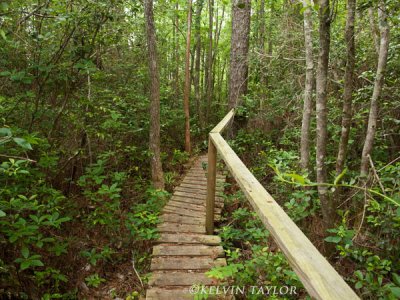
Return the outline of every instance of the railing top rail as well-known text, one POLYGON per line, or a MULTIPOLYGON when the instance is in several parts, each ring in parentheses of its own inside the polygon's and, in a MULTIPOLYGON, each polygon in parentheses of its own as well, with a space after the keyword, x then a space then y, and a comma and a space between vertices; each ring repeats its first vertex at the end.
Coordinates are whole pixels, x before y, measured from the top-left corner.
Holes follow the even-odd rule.
POLYGON ((285 255, 294 271, 296 272, 309 294, 317 299, 330 299, 334 300, 343 299, 348 300, 355 299, 359 299, 355 292, 349 287, 343 279, 325 258, 316 248, 254 176, 248 169, 219 133, 226 127, 233 116, 234 112, 232 109, 225 117, 210 133, 210 140, 222 157, 231 173, 264 224, 271 234, 281 250, 285 255))
POLYGON ((226 115, 211 131, 211 133, 220 133, 228 126, 230 122, 233 118, 235 113, 235 110, 233 109, 231 109, 226 115))

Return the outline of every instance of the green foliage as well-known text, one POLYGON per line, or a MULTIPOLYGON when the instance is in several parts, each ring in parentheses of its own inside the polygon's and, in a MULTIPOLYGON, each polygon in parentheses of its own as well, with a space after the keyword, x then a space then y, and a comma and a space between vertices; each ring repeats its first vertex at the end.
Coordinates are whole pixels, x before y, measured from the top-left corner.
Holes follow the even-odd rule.
MULTIPOLYGON (((301 291, 302 285, 296 274, 292 271, 287 261, 281 252, 272 252, 267 246, 258 244, 252 246, 250 255, 242 253, 239 249, 226 251, 228 266, 216 267, 207 273, 208 276, 218 279, 232 279, 235 286, 247 287, 256 286, 289 286, 296 287, 297 292, 301 291)), ((248 288, 247 291, 246 299, 264 299, 265 295, 259 295, 249 292, 252 289, 248 288)), ((285 295, 291 299, 297 299, 297 295, 285 295)))
POLYGON ((95 273, 85 278, 85 282, 86 281, 88 286, 91 287, 93 287, 97 288, 100 284, 107 281, 105 279, 100 277, 97 273, 95 273))
POLYGON ((147 192, 147 198, 145 203, 139 204, 132 208, 132 212, 127 213, 127 220, 125 221, 125 225, 130 232, 133 237, 138 241, 142 241, 156 239, 158 236, 158 232, 156 227, 159 222, 158 217, 162 208, 165 204, 170 194, 165 191, 159 190, 149 189, 147 192))
POLYGON ((89 261, 91 265, 96 266, 97 262, 100 260, 108 260, 110 259, 112 254, 115 253, 114 251, 107 246, 104 248, 99 252, 97 252, 97 249, 93 248, 89 251, 90 250, 85 250, 81 252, 81 255, 87 259, 89 261))

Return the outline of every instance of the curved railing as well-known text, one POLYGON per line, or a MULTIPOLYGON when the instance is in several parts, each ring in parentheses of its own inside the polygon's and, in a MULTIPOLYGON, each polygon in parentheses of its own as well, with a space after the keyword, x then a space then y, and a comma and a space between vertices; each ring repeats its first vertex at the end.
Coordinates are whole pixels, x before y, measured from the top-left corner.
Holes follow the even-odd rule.
POLYGON ((311 297, 318 299, 347 300, 354 299, 359 299, 355 292, 351 289, 337 272, 284 211, 247 168, 220 134, 230 123, 234 116, 233 108, 224 118, 209 134, 208 157, 208 172, 207 189, 206 212, 206 228, 207 234, 212 234, 214 230, 214 208, 215 198, 217 153, 221 156, 236 181, 265 226, 271 234, 281 250, 287 258, 289 263, 300 279, 311 297))

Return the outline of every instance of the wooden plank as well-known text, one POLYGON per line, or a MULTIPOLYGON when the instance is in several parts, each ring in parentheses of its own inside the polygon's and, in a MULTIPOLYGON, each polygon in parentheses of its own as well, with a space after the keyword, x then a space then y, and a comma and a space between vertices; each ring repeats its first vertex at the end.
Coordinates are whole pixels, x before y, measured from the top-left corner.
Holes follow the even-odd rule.
POLYGON ((183 224, 175 223, 165 222, 158 225, 157 228, 159 232, 175 232, 180 233, 178 232, 195 233, 201 233, 201 234, 205 233, 205 228, 203 225, 189 224, 183 224))
MULTIPOLYGON (((185 197, 176 195, 173 195, 170 200, 187 203, 191 203, 199 205, 205 205, 205 200, 190 198, 185 197)), ((222 208, 224 204, 224 202, 222 198, 218 197, 216 199, 216 207, 218 207, 222 208)))
MULTIPOLYGON (((187 209, 176 207, 168 206, 170 207, 165 206, 163 210, 163 213, 173 213, 184 216, 199 218, 201 218, 205 219, 205 211, 198 211, 187 209)), ((220 220, 221 216, 220 214, 216 213, 215 216, 215 220, 220 220)))
MULTIPOLYGON (((177 187, 175 190, 175 192, 180 192, 174 194, 182 196, 181 192, 182 193, 186 193, 185 196, 190 197, 189 195, 193 195, 197 196, 196 198, 198 199, 199 195, 201 198, 199 199, 206 199, 207 193, 205 190, 197 190, 186 187, 177 187)), ((216 193, 218 196, 222 196, 224 192, 220 191, 216 191, 216 193)))
POLYGON ((272 234, 279 247, 287 257, 290 264, 301 280, 310 295, 315 298, 320 299, 359 299, 353 290, 349 287, 338 273, 320 253, 304 234, 288 216, 284 211, 247 168, 219 133, 210 133, 210 137, 234 177, 254 209, 266 227, 272 234))
POLYGON ((219 257, 223 257, 224 253, 223 248, 220 246, 195 245, 170 245, 160 244, 162 245, 157 245, 153 247, 153 256, 209 256, 215 258, 219 257))
MULTIPOLYGON (((194 300, 194 294, 190 294, 188 287, 181 287, 175 286, 173 287, 169 287, 165 288, 161 287, 153 287, 147 290, 146 295, 147 300, 194 300)), ((207 300, 230 300, 235 298, 227 292, 227 295, 207 295, 207 300)), ((202 297, 198 299, 203 299, 202 297)))
MULTIPOLYGON (((204 175, 202 174, 192 172, 188 172, 185 176, 185 178, 191 178, 206 179, 207 177, 205 173, 204 175)), ((225 180, 226 176, 219 174, 216 175, 217 180, 221 180, 219 181, 225 180)))
POLYGON ((231 109, 225 116, 211 131, 211 133, 220 133, 230 124, 231 120, 233 120, 235 114, 235 110, 233 109, 231 109))
POLYGON ((198 204, 182 202, 176 201, 171 199, 168 203, 167 206, 179 207, 186 208, 194 210, 205 211, 205 205, 203 204, 198 204))
MULTIPOLYGON (((174 194, 177 194, 178 196, 178 193, 175 193, 175 192, 186 193, 188 194, 185 196, 190 196, 188 195, 192 194, 205 196, 206 195, 206 191, 205 190, 191 189, 193 188, 183 187, 176 187, 175 189, 174 194)), ((205 197, 204 198, 205 200, 205 197)))
POLYGON ((225 266, 226 262, 225 258, 219 258, 215 260, 209 257, 197 257, 195 260, 191 257, 187 257, 184 256, 180 257, 166 257, 168 258, 160 257, 154 257, 151 262, 151 266, 150 271, 161 270, 202 270, 207 271, 214 267, 219 266, 225 266))
POLYGON ((146 291, 146 300, 173 300, 171 299, 178 300, 192 300, 194 296, 193 295, 189 293, 189 289, 186 287, 187 288, 182 288, 176 287, 178 288, 171 289, 156 287, 152 287, 146 291))
MULTIPOLYGON (((201 182, 190 180, 186 180, 186 179, 182 181, 180 185, 183 186, 189 186, 195 188, 197 188, 206 189, 206 185, 207 181, 205 180, 201 182)), ((216 186, 217 189, 219 189, 223 190, 224 188, 223 184, 221 184, 217 183, 216 186)))
POLYGON ((163 210, 163 212, 170 212, 184 216, 199 218, 205 218, 205 212, 196 211, 188 209, 179 208, 175 207, 164 207, 163 210))
POLYGON ((157 271, 153 272, 149 281, 149 285, 154 286, 163 286, 161 287, 170 286, 192 286, 193 284, 216 285, 218 284, 218 281, 215 279, 207 277, 204 273, 199 273, 180 271, 175 271, 163 272, 157 271))
POLYGON ((185 196, 191 198, 201 199, 205 199, 205 195, 200 194, 188 191, 184 192, 186 191, 175 191, 174 194, 175 195, 185 196))
MULTIPOLYGON (((176 208, 180 208, 189 209, 194 211, 205 212, 206 210, 206 206, 204 205, 199 205, 184 203, 186 202, 169 201, 167 205, 165 207, 172 209, 176 207, 176 208)), ((221 214, 221 208, 219 207, 215 207, 214 212, 215 210, 215 214, 221 214)))
POLYGON ((160 216, 160 220, 163 222, 171 222, 185 224, 192 224, 201 225, 205 226, 205 219, 203 218, 197 218, 193 217, 181 216, 177 214, 170 213, 166 213, 160 216))
POLYGON ((213 235, 207 235, 188 233, 182 234, 184 233, 178 234, 180 235, 168 233, 161 233, 159 238, 157 242, 169 243, 184 244, 195 244, 214 245, 218 245, 221 243, 221 239, 219 236, 213 235))

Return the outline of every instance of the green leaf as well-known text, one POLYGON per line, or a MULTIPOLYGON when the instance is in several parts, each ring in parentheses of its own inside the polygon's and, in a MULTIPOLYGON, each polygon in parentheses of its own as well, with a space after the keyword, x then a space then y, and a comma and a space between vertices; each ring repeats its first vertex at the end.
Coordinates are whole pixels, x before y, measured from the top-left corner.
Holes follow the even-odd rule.
POLYGON ((389 288, 391 292, 395 297, 400 298, 400 287, 389 286, 389 288))
POLYGON ((356 270, 354 274, 356 275, 358 279, 363 280, 364 277, 362 272, 360 270, 356 270))
POLYGON ((16 143, 23 148, 27 150, 33 150, 30 143, 28 143, 25 139, 21 138, 13 138, 14 142, 16 143))
POLYGON ((22 262, 20 266, 20 270, 24 270, 29 268, 31 266, 31 262, 28 260, 23 262, 22 262))
POLYGON ((33 260, 30 262, 31 266, 44 266, 43 262, 39 260, 33 260))
POLYGON ((6 213, 4 211, 0 210, 0 217, 5 217, 6 215, 6 213))
POLYGON ((362 282, 358 281, 355 286, 356 289, 358 289, 362 288, 363 284, 362 282))
POLYGON ((395 284, 400 287, 400 276, 398 274, 394 273, 392 273, 392 277, 395 284))
POLYGON ((10 136, 8 137, 12 136, 12 133, 10 129, 8 128, 0 128, 0 136, 10 136))
POLYGON ((347 172, 347 168, 346 168, 335 178, 334 183, 334 185, 337 185, 346 173, 347 172))
POLYGON ((24 246, 23 246, 21 250, 22 255, 25 259, 29 257, 29 251, 28 247, 24 246))
POLYGON ((342 239, 341 237, 337 236, 330 236, 324 239, 324 240, 328 242, 337 243, 339 243, 342 239))
POLYGON ((298 174, 294 173, 293 173, 284 174, 292 179, 292 181, 293 181, 297 182, 301 184, 305 184, 305 178, 302 176, 298 174))
POLYGON ((4 31, 0 29, 0 35, 6 42, 7 40, 7 39, 6 35, 4 31))

